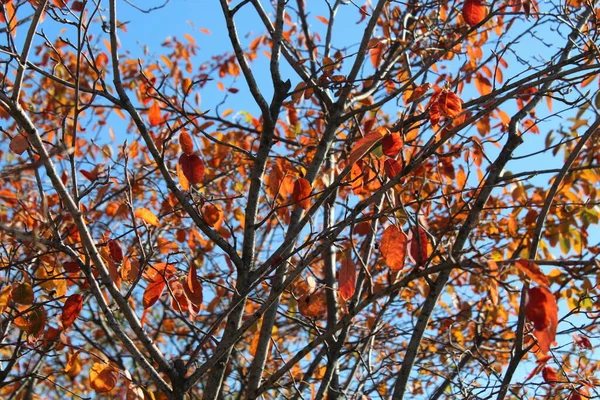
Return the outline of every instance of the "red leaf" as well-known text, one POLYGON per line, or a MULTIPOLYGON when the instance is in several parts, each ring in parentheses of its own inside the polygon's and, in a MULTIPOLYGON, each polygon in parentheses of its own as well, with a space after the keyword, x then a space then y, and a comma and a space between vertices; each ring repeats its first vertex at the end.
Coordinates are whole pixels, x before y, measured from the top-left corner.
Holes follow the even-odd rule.
POLYGON ((405 262, 407 246, 407 236, 399 229, 394 224, 384 230, 381 240, 380 249, 387 265, 393 270, 402 270, 404 266, 405 262))
POLYGON ((64 305, 63 308, 61 320, 64 329, 66 329, 72 325, 79 315, 82 309, 83 303, 83 294, 74 294, 69 296, 64 305))
POLYGON ((342 261, 342 265, 338 277, 338 288, 340 295, 344 300, 348 300, 354 295, 356 287, 357 271, 353 261, 350 255, 344 255, 342 261))
POLYGON ((486 18, 487 14, 487 7, 483 4, 481 0, 465 0, 463 7, 462 14, 465 21, 470 27, 472 27, 478 24, 486 18))
POLYGON ((300 207, 305 210, 311 207, 310 197, 312 189, 310 183, 307 179, 300 177, 294 182, 294 186, 292 196, 292 201, 300 207))
MULTIPOLYGON (((182 173, 189 183, 193 185, 201 183, 204 173, 205 168, 204 164, 200 158, 196 155, 192 155, 182 154, 179 160, 179 166, 182 173)), ((180 184, 185 188, 182 182, 180 176, 180 184)))
POLYGON ((382 136, 379 130, 375 130, 362 138, 356 141, 353 146, 349 158, 349 166, 355 163, 366 155, 371 149, 374 145, 378 143, 382 136))
POLYGON ((24 152, 29 148, 29 143, 26 135, 22 133, 18 133, 20 134, 14 136, 11 140, 9 144, 9 147, 12 152, 16 154, 20 155, 24 152))
POLYGON ((402 148, 404 144, 401 136, 399 132, 395 132, 384 136, 381 143, 382 147, 383 154, 390 157, 395 157, 399 152, 402 148))
POLYGON ((528 289, 528 296, 525 308, 526 317, 534 324, 534 335, 543 354, 548 354, 550 347, 555 341, 556 332, 558 321, 558 307, 554 295, 546 288, 541 286, 528 289))
POLYGON ((554 387, 558 381, 558 378, 556 370, 553 367, 547 366, 542 369, 542 376, 545 382, 549 384, 550 384, 550 386, 554 387))
POLYGON ((384 163, 384 168, 387 175, 390 179, 392 179, 402 172, 402 167, 400 163, 396 160, 394 159, 386 159, 384 163))
POLYGON ((166 286, 166 282, 161 273, 156 273, 152 281, 148 285, 145 290, 143 298, 143 308, 146 309, 150 307, 156 303, 162 294, 166 286))
POLYGON ((462 111, 462 101, 455 93, 447 91, 442 91, 439 95, 437 101, 441 113, 446 117, 450 118, 454 118, 458 116, 462 111))
POLYGON ((83 2, 79 1, 74 1, 71 6, 71 10, 74 12, 79 12, 83 10, 84 8, 83 2))
POLYGON ((416 229, 412 228, 411 233, 409 240, 409 256, 417 266, 423 266, 428 258, 429 257, 428 244, 428 237, 425 230, 420 226, 416 229))
POLYGON ((148 111, 148 115, 149 121, 151 126, 156 126, 162 123, 163 120, 160 107, 157 101, 154 101, 152 105, 149 109, 148 111))
POLYGON ((192 155, 194 151, 194 145, 193 141, 191 137, 186 131, 182 131, 179 136, 179 143, 181 148, 183 152, 184 153, 188 155, 192 155))
POLYGON ((550 286, 550 282, 546 275, 541 271, 538 265, 532 262, 525 260, 518 260, 515 264, 516 267, 523 272, 533 281, 540 285, 548 287, 550 286))
POLYGON ((194 305, 198 307, 200 306, 203 300, 203 292, 201 284, 197 276, 196 268, 195 264, 191 264, 190 269, 188 273, 186 282, 184 286, 184 290, 189 301, 194 305))
POLYGON ((574 343, 579 347, 585 349, 591 350, 593 348, 589 338, 585 337, 587 336, 577 334, 573 334, 574 343))
POLYGON ((110 256, 111 257, 113 261, 120 264, 123 260, 123 252, 119 243, 117 240, 108 240, 108 245, 110 256))
POLYGON ((75 273, 80 272, 80 268, 78 263, 76 262, 69 261, 63 263, 63 267, 67 273, 75 273))

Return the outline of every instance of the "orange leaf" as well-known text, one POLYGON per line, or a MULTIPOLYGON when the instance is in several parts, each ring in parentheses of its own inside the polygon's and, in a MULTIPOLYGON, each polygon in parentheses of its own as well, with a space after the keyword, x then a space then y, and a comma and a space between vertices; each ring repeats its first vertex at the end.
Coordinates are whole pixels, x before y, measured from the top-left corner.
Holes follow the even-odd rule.
POLYGON ((206 203, 202 208, 202 216, 207 225, 214 227, 220 224, 223 220, 223 213, 220 207, 210 203, 206 203))
POLYGON ((140 208, 135 211, 135 217, 141 219, 150 225, 157 226, 159 225, 159 221, 155 214, 153 213, 149 210, 145 208, 140 208))
POLYGON ((66 329, 72 325, 79 315, 82 309, 83 303, 83 294, 74 294, 68 297, 63 307, 61 321, 64 329, 66 329))
POLYGON ((401 270, 404 268, 407 246, 407 236, 399 229, 394 224, 384 230, 381 240, 380 249, 387 265, 393 270, 401 270))
POLYGON ((396 160, 394 159, 386 159, 384 163, 384 169, 387 175, 390 179, 392 179, 396 176, 402 172, 402 167, 400 163, 396 160))
POLYGON ((110 366, 105 365, 100 363, 94 363, 90 369, 89 378, 91 388, 97 393, 105 393, 109 392, 116 386, 118 379, 118 373, 110 366))
MULTIPOLYGON (((179 161, 179 166, 182 173, 189 183, 193 185, 201 183, 204 173, 205 167, 203 162, 197 155, 193 155, 181 154, 179 161)), ((180 184, 184 187, 180 178, 180 184)))
POLYGON ((558 307, 554 295, 544 286, 534 287, 529 289, 527 295, 527 301, 525 307, 525 312, 526 316, 534 325, 534 335, 543 354, 548 354, 551 345, 555 342, 556 331, 558 322, 558 307))
POLYGON ((189 301, 196 306, 200 306, 202 302, 203 298, 203 290, 200 282, 197 276, 196 268, 195 264, 191 264, 190 269, 188 273, 186 282, 184 286, 184 290, 186 294, 189 301))
POLYGON ((319 20, 321 22, 326 25, 330 24, 329 23, 328 19, 322 16, 316 16, 315 18, 319 20))
POLYGON ((154 101, 152 105, 149 109, 148 111, 148 115, 149 121, 151 126, 156 126, 162 123, 163 120, 160 107, 157 101, 154 101))
POLYGON ((378 143, 382 136, 379 130, 375 130, 355 142, 352 148, 349 158, 349 166, 355 163, 366 155, 370 151, 372 147, 378 143))
POLYGON ((298 309, 300 313, 304 316, 308 318, 318 318, 324 316, 327 312, 326 294, 324 290, 320 290, 312 294, 306 294, 301 297, 298 301, 298 309))
POLYGON ((357 271, 353 261, 350 255, 344 255, 342 259, 342 265, 338 277, 338 288, 340 295, 344 300, 348 300, 354 295, 356 288, 357 271))
POLYGON ((382 147, 383 154, 390 157, 395 157, 399 152, 402 148, 404 144, 401 136, 399 132, 395 132, 384 136, 381 143, 382 147))
POLYGON ((410 96, 407 100, 407 103, 410 103, 420 99, 424 96, 426 92, 430 90, 432 85, 430 83, 426 83, 424 84, 419 86, 413 90, 410 96))
POLYGON ((558 381, 558 378, 556 370, 553 367, 549 366, 545 366, 542 370, 542 376, 545 382, 549 384, 550 384, 550 386, 554 387, 558 381))
POLYGON ((417 266, 423 266, 429 256, 428 245, 428 237, 425 231, 420 225, 417 229, 412 228, 411 233, 409 240, 409 256, 417 266))
POLYGON ((25 134, 21 133, 19 134, 14 136, 11 140, 9 144, 9 147, 12 152, 16 154, 20 155, 24 152, 29 148, 29 143, 25 134))
POLYGON ((164 277, 159 273, 157 273, 152 280, 148 285, 145 290, 143 298, 143 308, 146 309, 150 307, 156 303, 162 294, 166 286, 166 282, 164 277))
POLYGON ((462 14, 465 21, 471 28, 484 20, 487 15, 487 7, 483 4, 481 0, 465 0, 463 7, 462 14))
POLYGON ((292 198, 293 203, 297 203, 297 205, 305 210, 309 208, 311 204, 310 197, 312 189, 310 183, 307 179, 300 177, 294 183, 292 198))
POLYGON ((11 299, 12 295, 12 286, 8 285, 6 286, 0 290, 0 314, 2 314, 8 305, 11 299))
POLYGON ((443 115, 449 118, 454 118, 458 116, 462 111, 462 100, 453 92, 444 91, 439 94, 437 101, 438 106, 439 104, 440 111, 443 115))
POLYGON ((194 151, 194 145, 193 141, 191 137, 186 131, 182 131, 179 136, 179 143, 181 148, 184 153, 188 155, 192 155, 194 151))
POLYGON ((67 362, 65 366, 65 372, 69 377, 74 378, 80 373, 82 368, 81 361, 79 357, 79 351, 74 352, 68 355, 67 362))
POLYGON ((108 245, 110 256, 115 263, 121 263, 123 260, 123 252, 119 243, 117 240, 108 240, 108 245))
POLYGON ((518 260, 515 264, 516 267, 523 272, 533 281, 540 285, 548 287, 550 286, 550 282, 548 278, 540 269, 538 265, 532 262, 525 260, 518 260))

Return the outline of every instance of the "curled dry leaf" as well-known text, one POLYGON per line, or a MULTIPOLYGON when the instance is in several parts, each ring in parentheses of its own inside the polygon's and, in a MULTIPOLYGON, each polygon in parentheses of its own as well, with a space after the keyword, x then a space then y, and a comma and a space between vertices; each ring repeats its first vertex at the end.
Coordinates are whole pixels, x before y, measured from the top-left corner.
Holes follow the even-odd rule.
POLYGON ((292 194, 292 201, 300 207, 305 210, 309 208, 311 204, 310 197, 312 189, 310 183, 307 179, 300 177, 294 182, 294 186, 292 194))
POLYGON ((527 301, 525 307, 525 312, 526 316, 534 325, 534 335, 537 339, 540 350, 543 354, 548 354, 550 347, 555 341, 558 319, 558 307, 554 296, 546 287, 540 286, 537 287, 529 288, 527 295, 527 301))
POLYGON ((159 225, 159 221, 157 217, 154 213, 149 210, 145 208, 141 208, 136 210, 134 214, 136 218, 140 218, 141 219, 148 224, 153 226, 157 226, 159 225))
POLYGON ((63 307, 61 321, 64 329, 66 329, 72 325, 79 315, 82 309, 83 303, 83 294, 74 294, 68 297, 63 307))
POLYGON ((192 139, 190 135, 185 131, 181 131, 180 135, 179 136, 179 142, 182 152, 187 155, 192 155, 194 151, 194 144, 192 139))
POLYGON ((407 249, 407 235, 394 225, 392 225, 384 230, 381 240, 380 249, 387 265, 393 270, 401 270, 404 268, 407 249))
POLYGON ((481 0, 465 0, 463 7, 462 14, 465 21, 471 28, 484 20, 487 15, 487 8, 481 0))

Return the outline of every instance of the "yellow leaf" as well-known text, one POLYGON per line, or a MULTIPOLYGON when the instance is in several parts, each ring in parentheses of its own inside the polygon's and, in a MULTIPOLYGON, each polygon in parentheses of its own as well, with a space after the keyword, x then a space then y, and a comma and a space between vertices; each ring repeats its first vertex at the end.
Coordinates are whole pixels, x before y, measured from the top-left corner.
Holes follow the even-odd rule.
POLYGON ((149 210, 145 208, 140 208, 135 211, 135 217, 138 218, 142 219, 144 221, 148 224, 153 226, 157 226, 159 225, 159 221, 155 214, 153 213, 149 210))

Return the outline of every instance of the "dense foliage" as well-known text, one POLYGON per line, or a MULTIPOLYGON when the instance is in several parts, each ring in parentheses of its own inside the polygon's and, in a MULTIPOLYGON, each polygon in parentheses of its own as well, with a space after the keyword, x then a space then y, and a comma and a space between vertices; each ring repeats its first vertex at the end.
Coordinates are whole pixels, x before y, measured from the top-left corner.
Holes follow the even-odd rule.
MULTIPOLYGON (((167 37, 159 52, 134 56, 119 40, 130 34, 119 13, 125 6, 136 19, 163 13, 168 24, 169 1, 163 7, 130 0, 2 0, 0 43, 0 395, 6 399, 88 397, 143 399, 291 398, 582 399, 599 395, 595 374, 600 364, 592 350, 599 335, 600 170, 599 9, 597 1, 571 0, 423 1, 373 0, 362 3, 344 0, 221 0, 223 34, 210 37, 222 48, 218 55, 202 52, 193 34, 167 37)), ((201 28, 208 15, 185 16, 201 28)))

